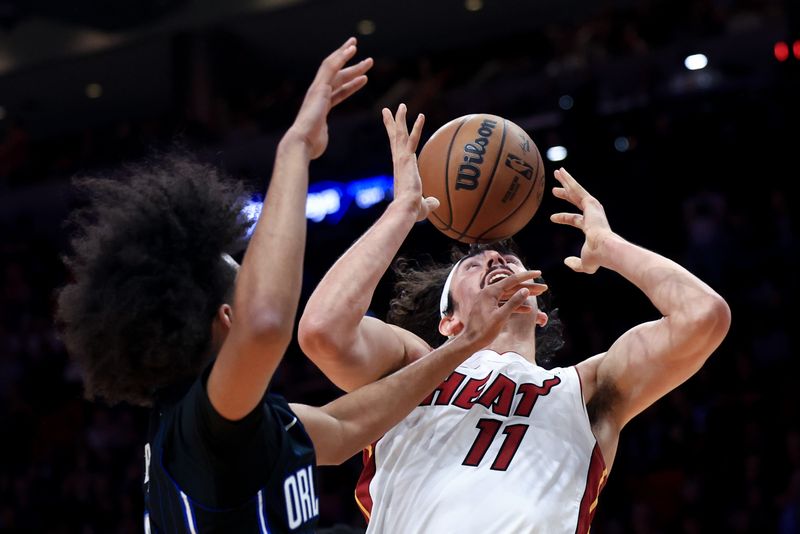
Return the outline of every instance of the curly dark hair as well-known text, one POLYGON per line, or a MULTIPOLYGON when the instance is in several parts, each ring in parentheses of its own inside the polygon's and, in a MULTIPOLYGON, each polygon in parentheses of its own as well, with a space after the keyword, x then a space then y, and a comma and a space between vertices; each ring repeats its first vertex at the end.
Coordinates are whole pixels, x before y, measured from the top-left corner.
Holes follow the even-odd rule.
POLYGON ((154 394, 161 388, 195 378, 212 356, 211 323, 218 307, 230 298, 237 270, 222 255, 241 252, 250 223, 242 213, 245 200, 241 183, 225 179, 219 170, 202 162, 181 147, 126 166, 103 177, 78 177, 72 183, 87 201, 72 213, 66 223, 71 232, 71 252, 64 259, 72 279, 58 291, 56 318, 68 351, 81 369, 87 399, 100 398, 111 404, 125 402, 136 405, 152 405, 154 394))
MULTIPOLYGON (((445 282, 455 262, 467 257, 478 255, 487 250, 494 250, 503 254, 513 254, 525 262, 515 242, 511 239, 488 244, 472 244, 467 250, 455 244, 450 252, 451 263, 445 264, 438 263, 429 256, 423 256, 419 261, 401 257, 394 263, 393 270, 396 280, 394 288, 395 297, 391 300, 386 322, 399 326, 416 334, 434 348, 440 345, 447 339, 437 330, 440 320, 439 303, 445 282)), ((537 343, 536 360, 540 365, 551 361, 559 349, 563 347, 563 325, 558 316, 558 309, 549 310, 550 299, 548 292, 537 298, 539 308, 548 314, 549 319, 547 325, 537 331, 537 343)), ((448 314, 455 310, 456 303, 450 297, 448 314)))

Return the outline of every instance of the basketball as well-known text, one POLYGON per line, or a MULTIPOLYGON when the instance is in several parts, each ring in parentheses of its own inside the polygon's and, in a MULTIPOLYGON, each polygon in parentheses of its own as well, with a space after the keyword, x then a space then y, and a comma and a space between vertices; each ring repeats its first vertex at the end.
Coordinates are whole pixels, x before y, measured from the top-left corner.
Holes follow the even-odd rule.
POLYGON ((511 237, 524 227, 537 211, 544 193, 544 167, 539 150, 528 134, 516 124, 499 116, 488 114, 471 114, 454 119, 441 127, 429 138, 420 151, 418 162, 424 196, 433 196, 439 199, 441 205, 427 216, 430 222, 448 237, 464 243, 488 243, 511 237))

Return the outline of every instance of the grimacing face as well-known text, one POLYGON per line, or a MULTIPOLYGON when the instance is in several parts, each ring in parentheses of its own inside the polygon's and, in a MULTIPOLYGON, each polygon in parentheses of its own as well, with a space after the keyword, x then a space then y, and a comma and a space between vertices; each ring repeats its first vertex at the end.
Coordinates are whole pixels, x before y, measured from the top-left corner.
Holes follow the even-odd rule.
MULTIPOLYGON (((451 297, 455 305, 454 318, 462 323, 469 315, 473 304, 479 292, 486 286, 499 281, 515 273, 525 271, 526 268, 517 256, 492 250, 488 250, 479 254, 463 259, 453 274, 450 289, 451 297)), ((518 313, 534 314, 536 324, 545 325, 547 318, 546 314, 538 310, 536 296, 530 296, 527 300, 525 305, 519 308, 518 313)))

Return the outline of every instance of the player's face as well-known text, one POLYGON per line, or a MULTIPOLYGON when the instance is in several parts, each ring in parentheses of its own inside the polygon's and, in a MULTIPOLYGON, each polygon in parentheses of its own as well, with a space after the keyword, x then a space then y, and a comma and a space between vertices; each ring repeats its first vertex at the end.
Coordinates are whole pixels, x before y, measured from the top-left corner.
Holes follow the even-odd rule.
MULTIPOLYGON (((456 306, 456 313, 462 321, 468 316, 478 293, 486 286, 496 283, 510 275, 527 270, 520 259, 513 254, 504 254, 493 250, 489 250, 463 260, 454 274, 451 284, 451 293, 456 306)), ((536 311, 536 297, 529 297, 526 305, 536 311)))

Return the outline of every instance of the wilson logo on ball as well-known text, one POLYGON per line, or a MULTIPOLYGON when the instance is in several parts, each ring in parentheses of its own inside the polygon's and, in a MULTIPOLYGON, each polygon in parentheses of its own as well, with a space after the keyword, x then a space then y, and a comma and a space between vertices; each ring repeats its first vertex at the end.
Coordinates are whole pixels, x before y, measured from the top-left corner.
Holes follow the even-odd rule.
POLYGON ((436 197, 440 202, 439 207, 428 214, 428 219, 440 231, 452 239, 466 243, 486 243, 511 237, 528 223, 540 205, 544 188, 544 166, 538 149, 528 134, 516 124, 500 116, 487 114, 471 114, 454 119, 439 128, 422 147, 418 160, 423 195, 436 197))
POLYGON ((465 163, 459 166, 455 187, 458 190, 462 189, 475 190, 478 186, 481 173, 480 166, 484 161, 484 156, 491 136, 498 121, 488 120, 484 120, 480 125, 477 132, 478 136, 473 143, 467 143, 464 147, 464 155, 463 160, 465 163))

